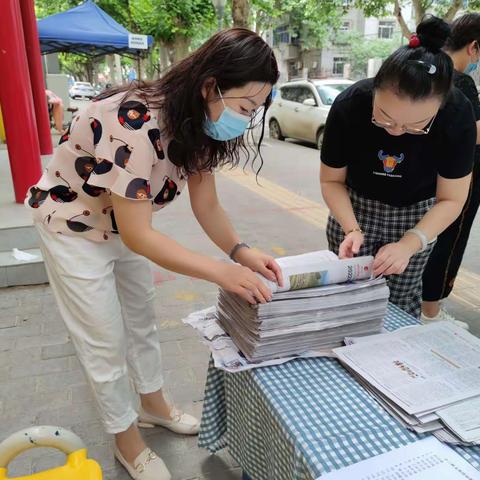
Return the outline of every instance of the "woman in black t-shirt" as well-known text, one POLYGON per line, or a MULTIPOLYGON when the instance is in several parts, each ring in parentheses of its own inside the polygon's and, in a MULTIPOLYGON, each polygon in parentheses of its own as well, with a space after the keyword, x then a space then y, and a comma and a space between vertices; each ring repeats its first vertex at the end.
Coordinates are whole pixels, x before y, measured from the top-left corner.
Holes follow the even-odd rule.
MULTIPOLYGON (((439 237, 427 263, 423 276, 423 289, 422 322, 439 320, 453 321, 458 325, 468 329, 468 324, 455 320, 453 316, 440 307, 440 300, 448 297, 452 290, 466 247, 473 222, 480 204, 480 146, 476 150, 469 195, 460 215, 439 237)), ((476 69, 480 58, 480 13, 468 13, 459 18, 452 24, 451 33, 447 41, 445 49, 453 61, 455 70, 453 77, 454 84, 466 96, 473 106, 477 124, 477 146, 480 138, 480 105, 479 96, 475 83, 469 74, 476 69)))
POLYGON ((419 25, 408 46, 399 49, 386 59, 375 78, 360 81, 339 95, 333 105, 327 121, 321 155, 321 185, 324 198, 331 211, 327 229, 328 245, 342 257, 364 254, 375 255, 374 273, 388 276, 392 302, 416 317, 420 316, 422 274, 436 237, 458 217, 466 200, 471 176, 476 130, 471 104, 460 91, 451 88, 453 67, 450 57, 441 50, 449 33, 449 25, 435 17, 430 17, 419 25))

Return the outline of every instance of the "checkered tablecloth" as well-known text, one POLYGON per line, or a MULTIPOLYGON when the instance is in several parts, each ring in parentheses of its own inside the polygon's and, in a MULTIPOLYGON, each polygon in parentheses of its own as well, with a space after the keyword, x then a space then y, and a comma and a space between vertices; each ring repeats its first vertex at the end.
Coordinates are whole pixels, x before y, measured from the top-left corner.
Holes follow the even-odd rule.
MULTIPOLYGON (((226 447, 234 458, 253 480, 313 480, 327 472, 341 468, 410 443, 422 437, 409 431, 383 410, 373 397, 368 394, 336 360, 324 358, 295 360, 278 366, 262 368, 234 374, 230 374, 209 366, 199 444, 213 453, 226 447)), ((390 331, 417 322, 398 308, 390 304, 385 326, 390 331)), ((480 447, 455 447, 456 451, 480 471, 480 447)))

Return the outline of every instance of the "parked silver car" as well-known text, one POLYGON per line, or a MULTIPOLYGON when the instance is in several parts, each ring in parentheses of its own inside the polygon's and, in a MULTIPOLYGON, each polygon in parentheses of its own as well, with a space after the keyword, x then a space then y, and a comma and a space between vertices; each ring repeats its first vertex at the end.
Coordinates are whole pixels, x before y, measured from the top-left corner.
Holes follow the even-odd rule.
POLYGON ((96 94, 94 89, 90 82, 75 82, 71 88, 69 94, 72 99, 79 98, 87 98, 91 100, 96 94))
POLYGON ((323 79, 321 80, 305 80, 288 82, 279 88, 268 112, 270 137, 281 140, 287 137, 301 140, 316 144, 321 149, 324 128, 330 107, 338 94, 355 82, 344 79, 323 79))

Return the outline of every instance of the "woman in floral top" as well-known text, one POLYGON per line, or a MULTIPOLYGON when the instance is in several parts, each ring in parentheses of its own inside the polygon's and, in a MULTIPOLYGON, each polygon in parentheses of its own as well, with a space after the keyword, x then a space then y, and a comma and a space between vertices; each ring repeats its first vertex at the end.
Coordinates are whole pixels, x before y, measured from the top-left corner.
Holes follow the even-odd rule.
MULTIPOLYGON (((251 150, 244 144, 243 133, 253 118, 261 116, 262 138, 266 109, 271 101, 271 90, 278 78, 277 64, 271 48, 255 33, 242 29, 231 29, 216 34, 198 50, 176 65, 162 78, 153 82, 121 87, 105 92, 73 121, 39 182, 29 190, 26 203, 33 212, 52 289, 95 398, 106 431, 115 435, 115 454, 133 478, 145 480, 169 479, 170 475, 162 460, 146 447, 136 423, 160 425, 180 434, 197 434, 199 426, 197 419, 169 405, 162 394, 163 380, 159 342, 153 304, 154 288, 148 259, 168 270, 207 280, 238 294, 251 303, 269 301, 271 294, 254 272, 281 283, 281 272, 273 258, 242 243, 217 199, 214 171, 218 166, 239 164, 241 149, 250 157, 251 150), (178 197, 187 183, 194 216, 213 242, 238 263, 221 262, 187 249, 151 227, 152 213, 164 207, 178 197), (131 398, 130 379, 141 399, 140 412, 135 411, 131 398)), ((258 144, 253 152, 255 159, 259 154, 258 144)))

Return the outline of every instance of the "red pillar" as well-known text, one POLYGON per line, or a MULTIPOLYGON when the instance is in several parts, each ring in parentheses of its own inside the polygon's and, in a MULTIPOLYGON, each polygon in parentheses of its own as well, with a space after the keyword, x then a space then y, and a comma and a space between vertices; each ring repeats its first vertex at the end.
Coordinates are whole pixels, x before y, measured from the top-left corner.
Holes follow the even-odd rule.
POLYGON ((41 167, 38 137, 25 46, 20 9, 18 0, 2 0, 1 10, 0 47, 0 97, 7 140, 8 152, 15 194, 15 198, 18 203, 23 203, 28 187, 36 182, 41 175, 41 167))
POLYGON ((52 154, 53 151, 50 128, 50 123, 45 92, 45 85, 41 62, 41 55, 38 31, 33 0, 20 0, 20 4, 22 16, 23 31, 25 40, 29 71, 35 111, 36 115, 37 130, 40 147, 40 153, 43 155, 52 154))

